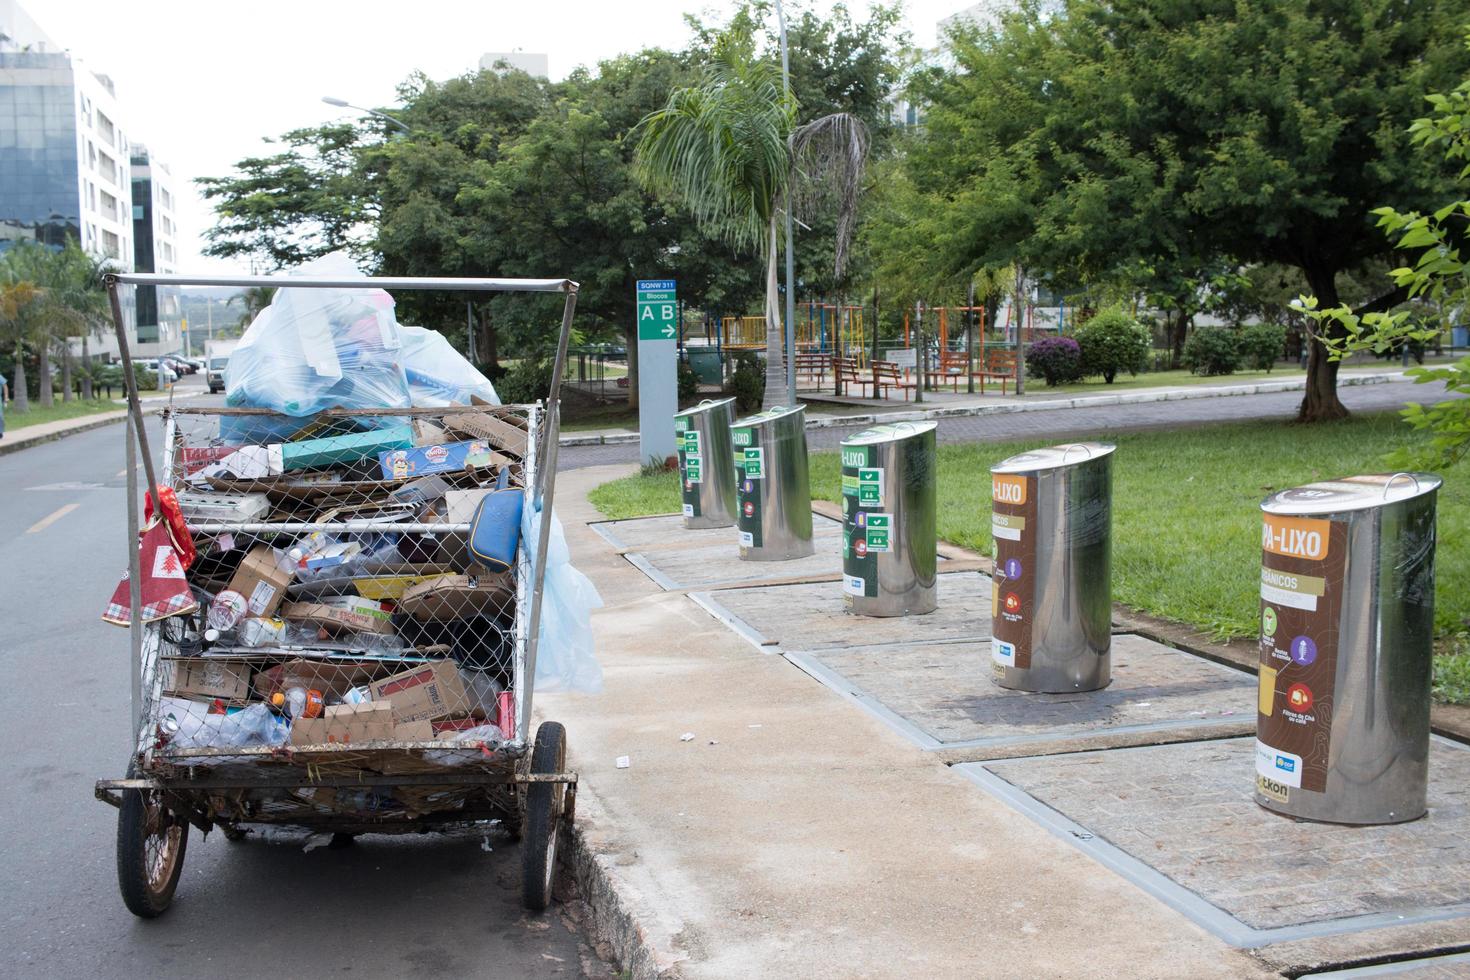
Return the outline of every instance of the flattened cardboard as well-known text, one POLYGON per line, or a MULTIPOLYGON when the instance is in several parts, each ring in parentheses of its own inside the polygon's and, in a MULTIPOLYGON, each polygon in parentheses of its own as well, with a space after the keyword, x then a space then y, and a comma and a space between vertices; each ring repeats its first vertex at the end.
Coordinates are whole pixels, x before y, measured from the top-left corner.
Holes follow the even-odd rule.
POLYGON ((392 634, 391 614, 381 603, 355 596, 333 597, 330 601, 314 602, 301 601, 288 603, 281 611, 282 618, 319 626, 333 632, 369 632, 387 635, 392 634))
POLYGON ((464 619, 484 613, 493 613, 505 607, 514 600, 514 579, 510 572, 492 573, 476 569, 464 574, 439 576, 406 589, 399 602, 399 610, 419 620, 433 620, 442 621, 464 619))
POLYGON ((476 439, 480 439, 519 458, 525 457, 527 445, 527 434, 525 430, 492 413, 486 412, 460 412, 444 416, 443 423, 448 431, 476 439))

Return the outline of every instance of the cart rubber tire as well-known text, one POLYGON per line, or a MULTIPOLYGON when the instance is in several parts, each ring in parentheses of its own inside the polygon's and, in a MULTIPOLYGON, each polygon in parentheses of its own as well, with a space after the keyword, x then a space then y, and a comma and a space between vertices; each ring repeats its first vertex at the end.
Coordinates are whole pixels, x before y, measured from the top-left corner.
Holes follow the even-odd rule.
POLYGON ((247 839, 249 831, 230 825, 219 825, 225 839, 229 842, 241 842, 247 839))
POLYGON ((166 911, 171 903, 182 870, 189 834, 188 823, 174 818, 162 805, 155 791, 124 790, 120 804, 117 843, 117 870, 122 898, 129 911, 142 918, 154 918, 166 911))
MULTIPOLYGON (((558 845, 558 832, 565 794, 565 783, 530 783, 526 792, 526 806, 521 845, 523 873, 523 904, 528 910, 539 911, 546 909, 551 900, 558 845)), ((530 772, 534 774, 558 773, 564 770, 566 749, 564 728, 560 723, 548 721, 538 727, 532 752, 530 772)))

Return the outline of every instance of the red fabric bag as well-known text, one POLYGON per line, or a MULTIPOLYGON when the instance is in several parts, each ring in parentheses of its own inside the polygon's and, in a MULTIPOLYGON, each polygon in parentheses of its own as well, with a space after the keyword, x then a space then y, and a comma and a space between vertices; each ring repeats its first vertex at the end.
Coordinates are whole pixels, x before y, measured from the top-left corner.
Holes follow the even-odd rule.
MULTIPOLYGON (((149 524, 140 535, 141 605, 141 621, 146 623, 197 610, 198 604, 189 587, 184 573, 185 564, 177 551, 165 523, 155 520, 149 524)), ((130 592, 128 571, 125 572, 102 616, 104 621, 122 626, 130 626, 130 592)))

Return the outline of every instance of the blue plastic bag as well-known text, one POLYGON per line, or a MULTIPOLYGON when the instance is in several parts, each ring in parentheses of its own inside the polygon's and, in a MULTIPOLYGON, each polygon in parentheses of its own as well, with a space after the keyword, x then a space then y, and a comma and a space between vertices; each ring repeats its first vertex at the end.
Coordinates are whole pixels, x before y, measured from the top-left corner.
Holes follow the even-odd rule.
MULTIPOLYGON (((573 691, 583 693, 601 693, 604 675, 595 655, 595 641, 590 622, 590 612, 604 604, 591 580, 572 566, 562 526, 552 514, 547 556, 534 687, 535 691, 573 691)), ((541 513, 528 506, 522 512, 522 537, 533 563, 539 541, 541 513)))

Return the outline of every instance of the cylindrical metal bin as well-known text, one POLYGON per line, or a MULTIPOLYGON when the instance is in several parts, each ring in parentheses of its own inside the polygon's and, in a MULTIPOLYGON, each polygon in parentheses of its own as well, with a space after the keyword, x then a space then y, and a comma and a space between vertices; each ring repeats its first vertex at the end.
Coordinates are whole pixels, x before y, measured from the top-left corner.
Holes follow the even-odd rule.
POLYGON ((1112 444, 1089 442, 1039 449, 1013 456, 992 467, 992 523, 995 569, 992 580, 992 655, 995 680, 1003 688, 1039 693, 1059 693, 1098 690, 1111 683, 1111 588, 1110 573, 1112 444))
POLYGON ((1256 753, 1256 800, 1265 808, 1297 818, 1346 824, 1382 824, 1414 820, 1426 812, 1432 659, 1436 498, 1441 478, 1424 472, 1349 477, 1281 491, 1263 501, 1260 649, 1256 753))
POLYGON ((843 537, 843 590, 849 611, 860 615, 888 617, 929 613, 937 607, 936 566, 936 484, 935 421, 877 425, 845 440, 841 443, 841 472, 844 520, 843 537))
POLYGON ((763 561, 802 558, 813 554, 812 516, 803 407, 780 407, 735 421, 731 428, 739 509, 737 517, 741 559, 763 561))
POLYGON ((737 522, 736 475, 731 444, 730 427, 735 415, 734 398, 707 400, 674 416, 681 479, 683 516, 687 529, 727 528, 737 522))

